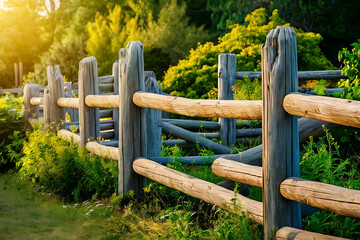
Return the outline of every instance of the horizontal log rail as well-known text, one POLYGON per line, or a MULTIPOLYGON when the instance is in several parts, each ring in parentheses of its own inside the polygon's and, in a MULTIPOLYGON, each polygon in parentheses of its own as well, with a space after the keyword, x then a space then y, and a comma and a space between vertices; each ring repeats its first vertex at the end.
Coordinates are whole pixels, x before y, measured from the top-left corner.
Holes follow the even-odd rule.
POLYGON ((109 159, 116 161, 118 161, 119 156, 118 149, 117 147, 105 146, 100 144, 96 142, 88 142, 86 145, 86 149, 90 152, 91 152, 99 156, 104 158, 109 159))
MULTIPOLYGON (((190 156, 180 157, 176 158, 177 160, 183 164, 188 165, 194 165, 211 164, 214 160, 224 156, 226 156, 223 154, 219 155, 203 156, 190 156)), ((166 164, 175 160, 176 159, 173 157, 150 157, 148 158, 160 164, 166 165, 166 164)), ((227 154, 226 154, 227 157, 229 155, 227 154)))
POLYGON ((226 118, 252 119, 257 120, 262 118, 262 101, 252 100, 245 101, 229 100, 196 100, 179 97, 167 96, 157 94, 141 92, 136 92, 133 96, 133 102, 140 107, 151 108, 165 111, 192 117, 203 117, 226 118))
POLYGON ((119 95, 88 95, 87 97, 86 95, 85 101, 86 105, 90 107, 94 107, 113 108, 119 108, 119 95))
POLYGON ((57 101, 58 106, 63 107, 78 109, 79 109, 79 99, 77 98, 59 98, 57 101))
MULTIPOLYGON (((322 71, 299 71, 298 74, 298 79, 299 81, 306 80, 317 80, 326 79, 331 80, 342 79, 346 79, 349 77, 341 74, 341 70, 324 70, 322 71)), ((258 78, 259 80, 262 78, 261 71, 256 71, 254 72, 236 72, 236 79, 243 79, 247 75, 251 79, 253 79, 258 78)))
POLYGON ((289 114, 297 116, 330 122, 347 126, 355 127, 360 128, 360 101, 349 100, 329 97, 320 96, 316 96, 299 93, 291 93, 284 98, 283 103, 284 108, 289 114))
POLYGON ((263 220, 263 216, 262 203, 245 197, 239 194, 235 195, 234 192, 217 185, 191 176, 166 167, 151 160, 143 158, 137 158, 133 163, 133 168, 135 172, 169 187, 173 188, 191 196, 202 200, 208 203, 213 204, 231 211, 236 211, 237 207, 234 203, 234 198, 241 211, 245 212, 248 216, 258 223, 262 224, 263 220))
POLYGON ((99 84, 114 83, 114 76, 110 75, 106 75, 108 76, 104 76, 98 77, 98 82, 99 84))
POLYGON ((162 119, 163 122, 166 122, 179 127, 186 129, 198 129, 202 128, 208 130, 218 130, 219 128, 219 124, 218 122, 206 121, 193 120, 177 119, 162 119))
POLYGON ((59 137, 65 140, 70 141, 74 141, 74 143, 80 144, 80 136, 74 133, 64 129, 60 129, 62 130, 59 130, 57 134, 58 136, 59 137))
POLYGON ((100 132, 100 137, 103 139, 112 139, 116 136, 115 135, 114 131, 104 131, 100 132))
POLYGON ((224 159, 216 159, 212 165, 212 170, 214 174, 220 177, 238 182, 256 187, 263 188, 262 167, 254 166, 242 163, 224 159))
POLYGON ((113 84, 102 84, 100 85, 99 86, 99 90, 104 91, 114 91, 114 89, 113 84))
POLYGON ((322 183, 306 180, 299 178, 292 177, 285 180, 281 183, 280 188, 281 193, 285 198, 312 206, 346 216, 356 218, 360 218, 360 191, 345 188, 328 184, 322 183))
POLYGON ((316 233, 311 232, 290 227, 284 227, 277 231, 276 235, 276 239, 279 240, 307 240, 346 240, 346 238, 342 238, 316 233))
POLYGON ((30 100, 31 105, 43 105, 44 101, 44 98, 42 97, 32 97, 30 100))
POLYGON ((109 110, 100 110, 100 118, 109 118, 113 117, 113 110, 111 109, 109 110))

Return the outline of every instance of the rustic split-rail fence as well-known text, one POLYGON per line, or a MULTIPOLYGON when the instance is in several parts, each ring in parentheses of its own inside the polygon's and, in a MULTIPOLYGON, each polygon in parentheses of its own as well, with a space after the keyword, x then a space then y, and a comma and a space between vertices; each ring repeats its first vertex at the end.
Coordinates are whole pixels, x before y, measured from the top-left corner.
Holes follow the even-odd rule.
POLYGON ((79 65, 79 77, 77 87, 64 82, 58 66, 47 68, 48 86, 41 94, 39 85, 29 84, 24 87, 25 115, 25 125, 39 120, 41 104, 45 128, 53 128, 62 123, 63 127, 57 134, 62 138, 71 140, 100 156, 118 161, 119 171, 119 193, 123 194, 133 189, 138 197, 143 191, 146 177, 207 202, 232 211, 240 210, 255 221, 264 225, 265 239, 302 239, 308 237, 315 239, 340 239, 338 238, 301 230, 301 216, 300 203, 355 218, 360 218, 360 191, 340 187, 306 180, 300 178, 299 151, 299 143, 306 141, 309 135, 318 136, 322 131, 322 125, 332 127, 338 124, 360 128, 360 102, 334 98, 298 93, 298 81, 306 79, 346 78, 335 71, 298 72, 296 36, 294 31, 289 27, 278 27, 269 33, 262 49, 262 72, 236 72, 236 54, 220 54, 218 66, 218 100, 187 99, 163 94, 154 72, 144 72, 143 48, 141 42, 130 42, 126 48, 119 51, 119 59, 114 63, 111 76, 98 77, 96 59, 92 57, 84 58, 79 65), (194 143, 212 149, 217 155, 209 157, 191 156, 180 158, 183 163, 190 164, 207 162, 212 164, 213 172, 218 176, 238 182, 263 188, 263 202, 253 200, 218 185, 195 178, 164 166, 172 158, 160 157, 162 132, 184 140, 173 140, 163 141, 165 145, 181 144, 185 146, 194 143), (245 74, 252 78, 257 77, 262 79, 262 101, 234 101, 231 86, 235 85, 236 79, 243 78, 245 74), (252 137, 262 135, 262 145, 247 150, 239 154, 231 154, 231 146, 244 137, 252 137), (218 122, 174 119, 162 119, 162 111, 193 117, 219 118, 218 122), (262 129, 236 129, 237 123, 235 119, 262 120, 262 129), (215 132, 196 133, 200 128, 215 132), (219 138, 223 144, 211 141, 210 138, 219 138), (80 129, 78 134, 70 129, 80 129), (69 117, 71 122, 62 122, 69 117))

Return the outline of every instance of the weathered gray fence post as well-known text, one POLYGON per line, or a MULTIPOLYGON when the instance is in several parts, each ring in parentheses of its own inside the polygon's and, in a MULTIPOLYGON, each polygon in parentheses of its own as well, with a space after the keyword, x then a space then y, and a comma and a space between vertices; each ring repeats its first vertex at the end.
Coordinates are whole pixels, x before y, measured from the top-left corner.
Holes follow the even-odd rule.
POLYGON ((298 83, 297 48, 295 31, 289 27, 278 27, 268 33, 265 45, 262 47, 262 77, 263 115, 262 126, 263 148, 263 195, 264 217, 264 229, 265 239, 274 239, 276 231, 284 226, 291 226, 297 228, 301 228, 301 221, 300 204, 284 199, 280 193, 280 183, 288 177, 293 176, 299 177, 300 173, 299 160, 299 149, 298 118, 287 114, 283 107, 283 99, 287 94, 297 91, 298 83))
POLYGON ((98 95, 98 81, 97 62, 95 57, 88 57, 81 60, 79 64, 78 88, 79 104, 79 119, 80 141, 80 145, 82 146, 86 144, 90 138, 97 140, 100 136, 100 121, 99 108, 88 107, 85 102, 86 95, 98 95))
POLYGON ((127 45, 126 52, 124 49, 120 49, 119 64, 119 136, 119 193, 122 194, 126 193, 132 189, 136 195, 141 195, 143 190, 144 181, 143 177, 135 173, 132 166, 134 160, 138 157, 147 157, 147 150, 146 145, 147 141, 146 132, 146 125, 145 110, 136 106, 133 102, 133 94, 138 91, 145 91, 144 76, 144 70, 143 47, 140 41, 132 41, 127 45))
POLYGON ((51 113, 51 104, 52 100, 51 99, 51 95, 49 93, 49 89, 45 88, 47 89, 44 89, 44 93, 43 98, 44 98, 43 103, 43 107, 44 125, 44 131, 46 131, 50 125, 51 123, 50 117, 51 113))
POLYGON ((39 115, 39 106, 33 106, 30 102, 31 98, 34 97, 39 97, 40 95, 40 89, 39 85, 35 84, 26 84, 24 88, 24 126, 25 130, 30 126, 29 121, 29 119, 33 118, 37 118, 39 115))
MULTIPOLYGON (((234 86, 236 82, 236 54, 231 54, 225 53, 227 54, 220 54, 218 57, 218 100, 232 100, 234 99, 232 90, 232 86, 234 86)), ((220 129, 219 131, 220 135, 220 139, 223 144, 230 146, 236 144, 236 119, 219 118, 220 129)))
MULTIPOLYGON (((119 94, 119 60, 116 60, 113 64, 112 70, 112 74, 114 78, 113 91, 114 93, 112 94, 117 95, 119 94)), ((119 139, 119 109, 117 108, 113 108, 113 113, 114 131, 114 139, 117 140, 119 139)))
MULTIPOLYGON (((147 157, 160 157, 161 153, 162 123, 162 111, 154 109, 146 108, 147 130, 147 157)), ((162 89, 160 85, 156 79, 155 73, 151 71, 145 71, 145 91, 158 94, 162 94, 162 89)))
MULTIPOLYGON (((62 97, 64 97, 64 89, 63 76, 61 75, 59 65, 53 66, 47 66, 48 91, 50 96, 46 98, 46 103, 44 103, 44 120, 46 119, 45 124, 51 124, 55 129, 60 122, 65 120, 64 108, 57 105, 57 100, 62 97), (45 113, 49 113, 50 114, 45 118, 45 113)), ((45 94, 44 95, 44 101, 45 99, 45 94)))

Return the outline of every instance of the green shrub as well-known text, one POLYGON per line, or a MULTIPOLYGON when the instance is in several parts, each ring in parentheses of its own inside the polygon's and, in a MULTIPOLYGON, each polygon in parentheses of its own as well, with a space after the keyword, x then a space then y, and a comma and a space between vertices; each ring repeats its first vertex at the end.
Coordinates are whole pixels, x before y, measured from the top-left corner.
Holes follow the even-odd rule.
POLYGON ((6 94, 6 95, 0 98, 0 172, 6 171, 14 167, 16 162, 21 158, 21 153, 22 145, 25 136, 24 131, 23 103, 23 97, 17 98, 10 94, 6 94))
POLYGON ((42 130, 38 129, 29 134, 29 139, 25 142, 23 151, 25 155, 20 162, 21 167, 20 172, 24 178, 30 179, 41 190, 58 194, 70 200, 78 200, 87 199, 91 197, 105 197, 109 196, 117 190, 117 165, 114 161, 105 160, 93 154, 87 152, 84 148, 80 148, 72 142, 66 141, 61 139, 51 132, 44 133, 42 130))
MULTIPOLYGON (((260 8, 248 15, 245 20, 245 25, 233 25, 230 33, 220 37, 217 46, 210 42, 203 44, 199 44, 195 50, 192 49, 188 58, 184 60, 180 60, 177 66, 170 67, 166 73, 162 84, 164 92, 167 92, 177 96, 182 96, 190 98, 208 98, 208 92, 217 86, 217 71, 218 55, 221 53, 235 53, 237 56, 237 71, 261 71, 261 47, 265 42, 266 37, 269 31, 279 26, 290 26, 286 22, 279 17, 277 10, 273 11, 272 16, 267 21, 266 9, 260 8)), ((298 58, 299 70, 320 70, 333 68, 332 64, 325 57, 318 45, 322 41, 322 37, 318 34, 312 33, 306 33, 300 29, 295 29, 297 38, 298 48, 298 58)))

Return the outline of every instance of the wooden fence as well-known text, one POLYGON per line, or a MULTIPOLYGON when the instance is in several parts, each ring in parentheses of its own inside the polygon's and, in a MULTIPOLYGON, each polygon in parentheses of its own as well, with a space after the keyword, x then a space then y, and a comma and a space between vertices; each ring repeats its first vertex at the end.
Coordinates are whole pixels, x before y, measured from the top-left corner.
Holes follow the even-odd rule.
MULTIPOLYGON (((93 57, 83 59, 79 66, 78 98, 66 97, 63 84, 58 67, 48 67, 49 86, 41 99, 37 85, 26 85, 24 90, 25 100, 26 122, 35 120, 33 115, 38 115, 38 105, 44 104, 44 121, 46 127, 60 123, 64 118, 64 108, 79 110, 78 120, 65 124, 65 129, 59 130, 58 135, 62 138, 75 141, 90 151, 101 156, 118 161, 119 167, 119 193, 125 193, 133 189, 138 197, 143 191, 146 177, 200 199, 231 211, 240 210, 255 221, 264 225, 265 239, 299 239, 307 236, 316 239, 339 239, 335 237, 312 233, 301 230, 301 217, 300 202, 309 205, 351 217, 360 218, 360 191, 300 179, 299 152, 299 142, 303 142, 310 135, 318 135, 322 124, 331 127, 337 124, 360 127, 360 102, 298 93, 298 79, 315 79, 322 75, 343 77, 337 71, 297 72, 297 56, 295 32, 290 27, 278 27, 269 33, 262 49, 262 72, 256 74, 262 78, 263 94, 263 101, 232 101, 231 85, 244 74, 235 70, 236 58, 235 54, 219 54, 219 100, 195 100, 163 95, 153 72, 144 72, 143 48, 141 42, 130 42, 126 48, 119 51, 119 60, 114 63, 112 76, 97 77, 97 60, 93 57), (212 170, 216 175, 239 182, 263 188, 263 202, 253 200, 217 185, 195 178, 162 165, 172 159, 160 157, 161 139, 162 132, 186 140, 180 144, 196 143, 214 150, 218 155, 213 156, 212 170), (237 136, 259 136, 259 130, 240 129, 236 130, 236 118, 252 120, 262 119, 262 133, 263 144, 238 154, 231 154, 229 146, 235 143, 237 136), (219 118, 218 122, 187 120, 162 119, 162 111, 190 116, 219 118), (188 129, 198 129, 200 127, 211 130, 219 130, 219 133, 194 133, 188 129), (79 128, 79 134, 67 130, 72 126, 79 128), (211 141, 212 137, 220 138, 224 145, 211 141), (304 117, 298 120, 297 116, 304 117)), ((207 158, 194 156, 181 158, 184 163, 212 162, 207 158)), ((76 119, 74 112, 71 119, 76 119)), ((169 146, 174 142, 166 142, 169 146)))

